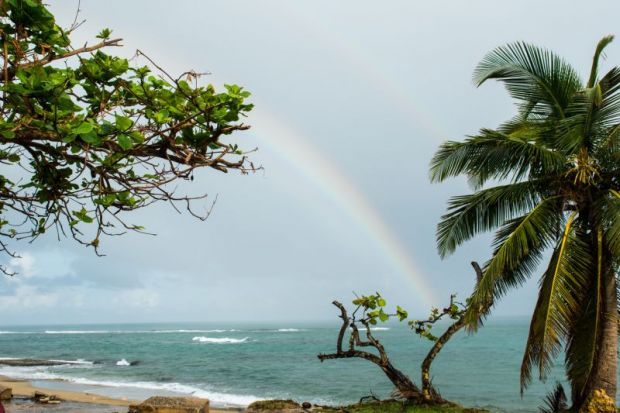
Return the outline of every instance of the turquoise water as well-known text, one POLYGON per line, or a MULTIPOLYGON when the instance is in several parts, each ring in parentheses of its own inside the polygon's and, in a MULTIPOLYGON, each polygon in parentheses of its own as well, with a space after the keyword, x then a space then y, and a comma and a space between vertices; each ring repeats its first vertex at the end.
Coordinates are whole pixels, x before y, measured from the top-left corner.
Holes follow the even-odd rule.
MULTIPOLYGON (((257 399, 270 398, 287 398, 326 404, 337 404, 354 402, 371 393, 381 397, 388 396, 392 388, 379 369, 364 360, 332 360, 320 363, 315 355, 334 350, 339 324, 335 322, 322 324, 231 325, 195 324, 170 324, 12 327, 0 328, 0 358, 34 358, 69 361, 73 363, 52 367, 0 367, 0 374, 32 380, 41 386, 90 391, 112 396, 139 399, 155 394, 180 393, 208 397, 214 406, 243 406, 257 399)), ((433 366, 434 383, 444 397, 469 406, 477 406, 505 412, 535 412, 544 396, 561 376, 560 368, 545 384, 534 383, 522 399, 519 394, 519 367, 527 333, 527 319, 505 319, 491 322, 473 336, 460 333, 445 347, 433 366)), ((405 325, 391 325, 374 333, 383 342, 396 365, 419 383, 419 366, 430 344, 414 335, 405 325)))

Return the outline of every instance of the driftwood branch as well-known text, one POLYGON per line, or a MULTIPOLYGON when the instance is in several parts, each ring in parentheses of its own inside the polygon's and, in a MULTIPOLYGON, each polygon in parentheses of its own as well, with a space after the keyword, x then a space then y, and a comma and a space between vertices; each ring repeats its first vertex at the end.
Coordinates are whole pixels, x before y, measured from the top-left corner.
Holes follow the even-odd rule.
POLYGON ((382 344, 374 337, 366 320, 356 320, 348 315, 346 308, 339 301, 333 301, 333 305, 337 307, 341 313, 342 324, 338 335, 336 352, 329 354, 319 354, 318 357, 321 361, 332 359, 361 358, 370 361, 380 368, 394 385, 402 397, 409 399, 421 400, 422 396, 419 388, 413 383, 409 377, 393 366, 382 344), (366 331, 366 341, 361 339, 359 330, 357 326, 358 321, 363 324, 366 331), (350 329, 349 345, 348 349, 343 349, 343 343, 346 332, 350 329), (372 347, 379 353, 377 354, 366 351, 360 350, 356 347, 372 347))

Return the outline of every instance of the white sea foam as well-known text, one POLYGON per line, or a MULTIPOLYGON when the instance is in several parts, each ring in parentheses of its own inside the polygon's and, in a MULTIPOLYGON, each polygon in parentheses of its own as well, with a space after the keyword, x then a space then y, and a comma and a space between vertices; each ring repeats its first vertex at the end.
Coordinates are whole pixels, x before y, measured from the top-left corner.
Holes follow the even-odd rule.
MULTIPOLYGON (((130 382, 106 380, 95 380, 84 378, 51 373, 46 368, 40 367, 0 367, 0 374, 16 379, 27 380, 60 380, 81 385, 106 387, 113 388, 131 388, 152 391, 152 396, 162 391, 195 396, 209 399, 212 405, 222 407, 245 407, 255 401, 260 400, 260 398, 252 395, 242 395, 232 394, 210 391, 190 384, 172 383, 161 383, 142 381, 130 382)), ((96 388, 91 391, 96 393, 96 388)))
MULTIPOLYGON (((370 327, 370 330, 373 331, 385 331, 390 330, 390 327, 370 327)), ((358 329, 361 332, 365 332, 366 330, 366 328, 362 326, 359 326, 358 329)), ((349 328, 349 330, 352 330, 352 328, 349 328)))
MULTIPOLYGON (((173 329, 171 330, 47 330, 42 333, 47 334, 123 334, 160 334, 183 333, 213 333, 236 332, 240 330, 232 329, 173 329)), ((25 332, 18 332, 0 331, 0 334, 39 334, 41 333, 25 332)))
POLYGON ((231 329, 221 329, 199 330, 187 330, 182 329, 178 330, 159 330, 149 331, 152 333, 214 333, 235 332, 239 330, 231 329))
POLYGON ((277 332, 297 332, 304 331, 306 330, 294 328, 280 328, 282 329, 278 329, 277 332))
POLYGON ((64 360, 53 359, 49 360, 49 361, 61 363, 68 365, 92 366, 94 365, 94 362, 83 360, 85 359, 69 360, 64 360))
POLYGON ((0 334, 36 334, 35 332, 19 331, 0 331, 0 334))
POLYGON ((119 366, 130 366, 131 364, 124 358, 119 361, 116 362, 116 365, 119 366))
POLYGON ((246 337, 242 339, 228 338, 229 337, 219 338, 207 337, 201 336, 197 336, 192 339, 192 341, 195 341, 203 343, 226 344, 228 344, 243 343, 247 341, 249 337, 246 337))
POLYGON ((43 333, 48 334, 99 334, 114 333, 113 331, 101 330, 47 330, 43 333))

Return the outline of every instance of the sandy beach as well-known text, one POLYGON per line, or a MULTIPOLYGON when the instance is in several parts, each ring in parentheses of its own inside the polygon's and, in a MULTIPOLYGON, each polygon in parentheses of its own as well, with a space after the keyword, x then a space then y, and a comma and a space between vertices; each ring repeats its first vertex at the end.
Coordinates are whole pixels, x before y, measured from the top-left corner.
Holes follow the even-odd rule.
MULTIPOLYGON (((52 390, 33 386, 29 381, 17 380, 4 376, 0 376, 0 387, 7 387, 12 388, 14 396, 25 397, 32 397, 36 391, 48 394, 53 394, 65 402, 71 402, 71 406, 70 411, 75 412, 126 412, 129 405, 141 403, 136 400, 127 400, 107 397, 86 392, 78 392, 62 390, 52 390), (92 408, 88 407, 92 404, 92 408)), ((57 406, 35 405, 24 403, 5 403, 8 412, 21 411, 27 411, 34 412, 38 411, 45 412, 54 410, 61 411, 68 411, 66 405, 63 409, 63 405, 57 406)), ((239 409, 223 409, 211 408, 210 411, 214 413, 228 413, 242 411, 239 409)))

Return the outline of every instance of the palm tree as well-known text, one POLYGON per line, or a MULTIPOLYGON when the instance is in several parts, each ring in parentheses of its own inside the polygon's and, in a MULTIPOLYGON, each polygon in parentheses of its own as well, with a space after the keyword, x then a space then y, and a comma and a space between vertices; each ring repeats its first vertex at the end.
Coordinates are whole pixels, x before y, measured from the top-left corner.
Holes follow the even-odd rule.
POLYGON ((533 314, 521 369, 521 392, 530 383, 533 370, 538 369, 540 378, 544 379, 554 359, 564 350, 566 374, 571 385, 573 408, 579 408, 589 401, 594 393, 615 399, 618 343, 617 277, 620 261, 620 69, 615 67, 600 78, 598 74, 599 60, 605 47, 614 39, 609 35, 598 43, 587 83, 582 83, 576 71, 564 60, 552 52, 526 43, 513 43, 493 50, 477 65, 473 79, 478 86, 491 78, 503 82, 510 96, 517 101, 517 116, 495 129, 485 129, 461 142, 450 141, 443 143, 431 161, 430 178, 435 183, 459 175, 467 176, 474 193, 452 197, 437 229, 438 250, 442 257, 449 255, 459 245, 481 232, 496 230, 492 257, 485 263, 483 278, 473 293, 467 318, 469 328, 475 330, 487 314, 478 311, 487 298, 498 299, 511 288, 518 286, 535 273, 544 257, 551 257, 540 279, 539 297, 533 314))

